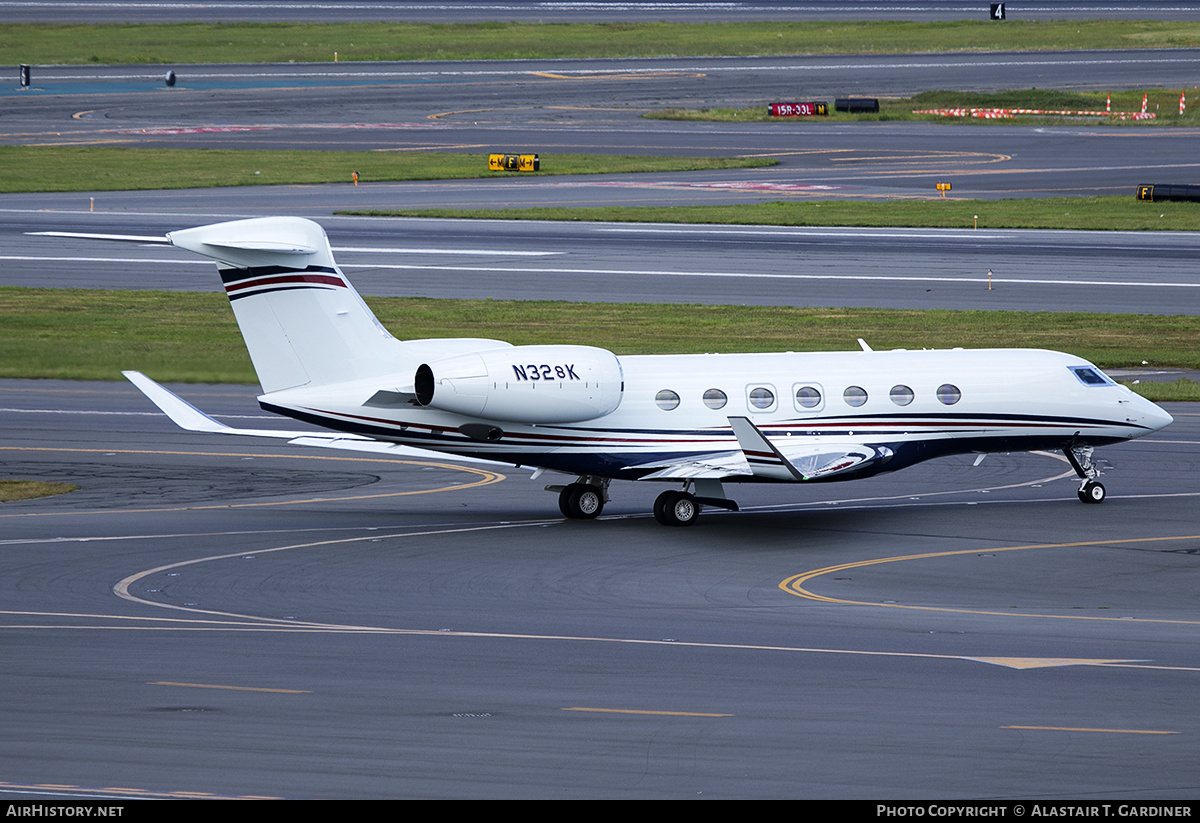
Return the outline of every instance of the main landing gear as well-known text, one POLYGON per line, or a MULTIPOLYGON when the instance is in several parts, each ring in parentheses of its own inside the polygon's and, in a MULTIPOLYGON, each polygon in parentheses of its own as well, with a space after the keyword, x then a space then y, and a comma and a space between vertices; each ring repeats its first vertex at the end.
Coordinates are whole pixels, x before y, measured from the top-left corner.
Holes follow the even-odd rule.
POLYGON ((669 490, 657 496, 654 505, 654 516, 658 523, 668 526, 688 526, 694 523, 698 517, 701 510, 700 504, 694 496, 687 491, 669 490))
POLYGON ((669 490, 662 493, 656 498, 653 511, 657 522, 666 526, 689 526, 695 522, 704 506, 718 507, 732 511, 738 511, 737 503, 726 497, 721 483, 718 479, 702 478, 687 482, 682 490, 669 490), (695 494, 691 493, 690 488, 694 488, 695 494))
MULTIPOLYGON (((737 503, 725 497, 720 480, 704 478, 686 482, 682 489, 665 491, 654 502, 654 516, 658 523, 668 526, 689 526, 697 520, 703 505, 738 511, 737 503)), ((593 519, 601 514, 604 504, 609 501, 608 490, 611 479, 589 475, 580 475, 575 482, 565 486, 547 485, 546 490, 559 492, 559 508, 565 518, 572 519, 593 519)))
POLYGON ((1077 493, 1081 502, 1092 504, 1102 503, 1106 497, 1105 487, 1096 479, 1100 473, 1092 460, 1093 447, 1088 446, 1070 446, 1063 450, 1064 455, 1082 481, 1077 493))
POLYGON ((596 478, 588 476, 581 476, 578 481, 561 488, 559 495, 559 507, 564 517, 571 519, 594 519, 602 512, 604 504, 609 499, 607 492, 610 481, 606 478, 596 478))

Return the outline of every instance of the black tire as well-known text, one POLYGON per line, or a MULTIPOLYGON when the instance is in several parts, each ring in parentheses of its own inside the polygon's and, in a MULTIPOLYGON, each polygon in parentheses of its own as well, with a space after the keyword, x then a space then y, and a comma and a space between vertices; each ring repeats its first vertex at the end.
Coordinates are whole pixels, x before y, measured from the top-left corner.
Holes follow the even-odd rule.
POLYGON ((564 488, 560 493, 559 500, 559 508, 565 518, 572 519, 593 519, 601 513, 604 504, 603 495, 599 488, 590 484, 572 483, 564 488))
POLYGON ((560 511, 565 518, 574 519, 571 498, 574 492, 575 488, 578 484, 570 484, 562 489, 559 496, 559 507, 560 511))
POLYGON ((670 526, 689 526, 695 522, 701 510, 700 505, 691 494, 684 492, 671 490, 663 493, 656 499, 654 507, 655 518, 660 524, 670 526))
POLYGON ((1080 488, 1078 492, 1078 497, 1082 502, 1090 504, 1098 504, 1104 502, 1106 495, 1105 487, 1100 483, 1096 481, 1086 481, 1080 488))
POLYGON ((673 490, 669 490, 660 494, 655 500, 653 510, 656 521, 660 524, 665 526, 672 525, 667 519, 666 510, 669 504, 668 502, 677 492, 673 490))

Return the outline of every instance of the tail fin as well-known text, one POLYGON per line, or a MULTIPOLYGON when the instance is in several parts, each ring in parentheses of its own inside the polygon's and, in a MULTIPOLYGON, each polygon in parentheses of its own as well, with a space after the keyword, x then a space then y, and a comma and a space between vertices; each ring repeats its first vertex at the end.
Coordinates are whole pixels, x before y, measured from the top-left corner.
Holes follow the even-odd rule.
POLYGON ((338 269, 323 228, 308 219, 289 217, 272 217, 236 221, 171 232, 167 236, 172 244, 215 260, 264 393, 304 386, 318 386, 393 373, 400 367, 402 344, 386 331, 338 269))

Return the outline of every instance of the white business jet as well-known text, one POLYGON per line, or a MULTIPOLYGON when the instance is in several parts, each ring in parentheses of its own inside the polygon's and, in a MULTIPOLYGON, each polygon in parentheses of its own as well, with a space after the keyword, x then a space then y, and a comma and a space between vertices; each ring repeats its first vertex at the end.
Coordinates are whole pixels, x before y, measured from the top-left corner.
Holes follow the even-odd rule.
POLYGON ((861 352, 618 356, 606 349, 574 345, 514 345, 486 338, 398 340, 385 330, 336 266, 324 229, 308 219, 277 217, 236 221, 171 232, 165 238, 49 233, 64 236, 166 243, 214 258, 262 387, 261 408, 337 432, 330 434, 232 428, 210 418, 137 371, 124 374, 173 420, 187 430, 286 438, 301 445, 512 464, 576 476, 573 482, 552 486, 564 517, 588 520, 602 513, 612 479, 671 483, 655 500, 654 515, 663 525, 692 525, 703 506, 738 510, 723 486, 743 482, 803 483, 863 478, 950 454, 1060 449, 1080 478, 1079 500, 1099 504, 1107 495, 1092 457, 1093 448, 1147 435, 1172 423, 1172 417, 1078 357, 1053 351, 1021 349, 873 351, 860 339, 861 352))

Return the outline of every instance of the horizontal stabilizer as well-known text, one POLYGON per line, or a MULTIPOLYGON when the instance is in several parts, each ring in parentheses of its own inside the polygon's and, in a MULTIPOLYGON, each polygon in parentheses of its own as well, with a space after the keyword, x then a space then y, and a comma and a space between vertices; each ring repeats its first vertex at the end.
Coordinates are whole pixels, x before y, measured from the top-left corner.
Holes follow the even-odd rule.
POLYGON ((220 264, 246 269, 274 266, 303 269, 310 265, 332 267, 334 263, 322 229, 309 221, 286 218, 256 218, 168 232, 167 238, 172 245, 212 258, 220 264))
POLYGON ((178 426, 188 431, 259 436, 290 439, 300 437, 310 436, 313 432, 303 431, 244 429, 231 427, 218 421, 201 411, 140 372, 131 370, 121 372, 131 382, 178 426))
POLYGON ((352 435, 334 436, 308 435, 289 440, 290 445, 328 448, 349 451, 366 452, 402 458, 483 464, 511 468, 523 468, 519 465, 491 460, 450 454, 393 443, 356 437, 352 435))
POLYGON ((380 441, 351 434, 329 435, 306 431, 234 428, 220 422, 201 411, 140 372, 130 370, 122 373, 180 428, 189 431, 286 439, 293 445, 377 453, 400 457, 509 466, 514 465, 495 461, 465 457, 380 441))
POLYGON ((46 231, 44 232, 26 232, 25 234, 32 236, 44 236, 124 242, 164 245, 170 245, 169 237, 162 236, 115 235, 109 234, 67 232, 46 231))

